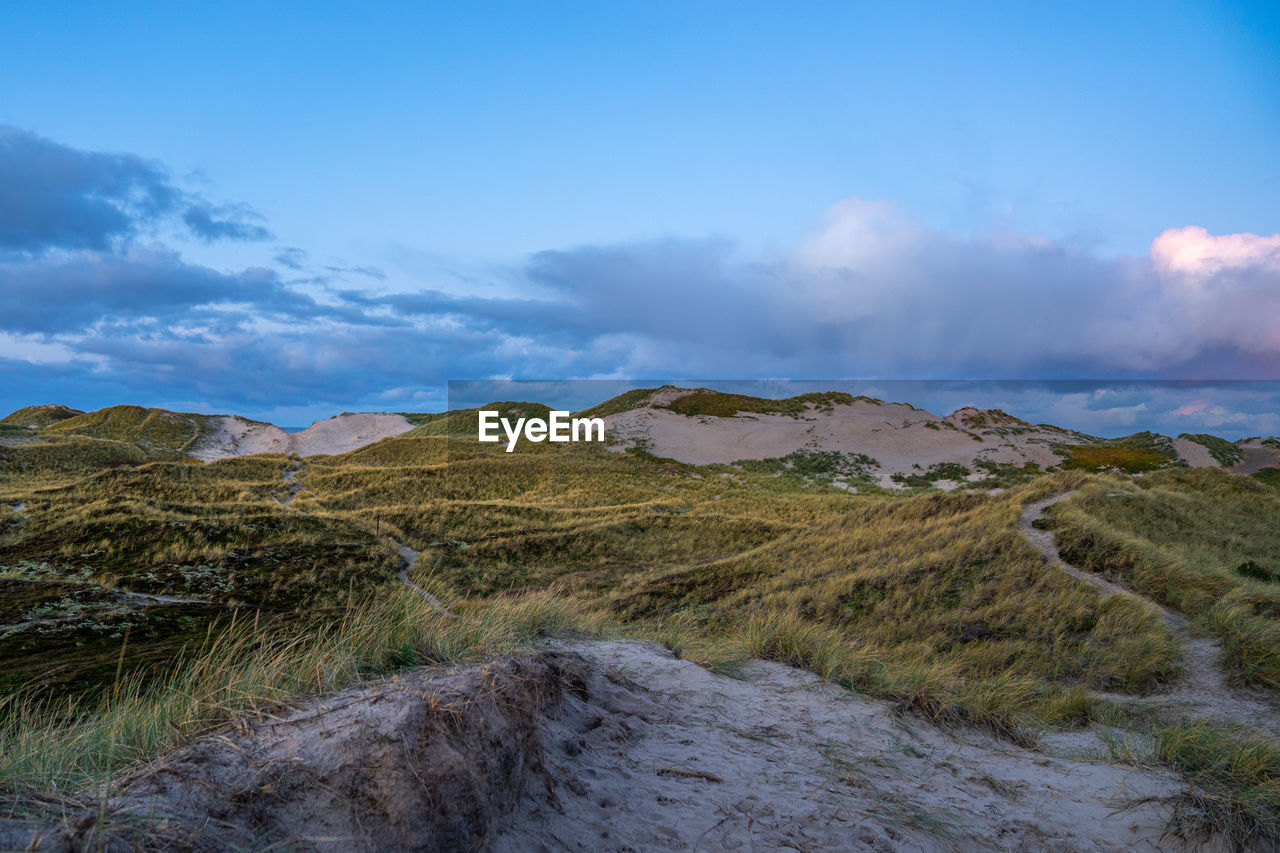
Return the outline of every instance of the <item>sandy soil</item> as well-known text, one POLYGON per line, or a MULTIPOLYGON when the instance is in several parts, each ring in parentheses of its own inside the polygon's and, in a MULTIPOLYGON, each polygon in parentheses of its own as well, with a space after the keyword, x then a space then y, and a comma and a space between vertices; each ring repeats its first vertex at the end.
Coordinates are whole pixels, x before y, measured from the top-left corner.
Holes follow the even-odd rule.
POLYGON ((1280 737, 1280 704, 1268 691, 1258 688, 1236 688, 1228 685, 1218 659, 1222 651, 1219 643, 1213 638, 1193 636, 1186 618, 1131 590, 1108 581, 1100 576, 1071 565, 1062 560, 1051 532, 1035 528, 1033 524, 1052 505, 1071 496, 1074 492, 1069 492, 1027 505, 1021 517, 1021 531, 1034 547, 1051 563, 1072 576, 1096 588, 1105 597, 1120 595, 1139 601, 1156 612, 1183 646, 1183 674, 1168 692, 1138 698, 1127 694, 1100 694, 1108 699, 1139 704, 1180 714, 1240 724, 1275 737, 1280 737))
POLYGON ((206 461, 260 453, 292 453, 302 456, 340 454, 410 430, 414 427, 406 418, 396 414, 363 413, 341 415, 314 423, 301 432, 291 433, 271 424, 252 421, 236 416, 221 416, 219 427, 200 439, 190 452, 189 456, 206 461))
POLYGON ((435 596, 412 581, 409 576, 419 559, 421 554, 404 544, 397 544, 397 550, 402 562, 402 568, 398 574, 398 578, 402 584, 417 593, 433 608, 442 615, 452 619, 457 619, 456 615, 448 610, 435 596))
POLYGON ((592 675, 587 698, 569 697, 560 715, 547 724, 546 761, 554 786, 532 786, 516 813, 499 824, 492 849, 501 853, 522 851, 937 850, 1173 850, 1161 841, 1170 799, 1180 786, 1173 776, 1098 763, 1075 762, 1012 746, 972 732, 952 736, 912 718, 898 717, 888 706, 822 682, 810 673, 773 663, 751 661, 736 680, 712 674, 650 642, 570 643, 558 646, 590 661, 592 675))
POLYGON ((1280 467, 1280 451, 1263 445, 1259 439, 1252 439, 1239 445, 1244 455, 1240 463, 1232 468, 1234 473, 1250 474, 1268 467, 1280 467))
POLYGON ((1191 467, 1221 467, 1219 463, 1205 446, 1188 439, 1178 438, 1173 441, 1174 448, 1181 460, 1191 467))
POLYGON ((640 442, 656 455, 694 464, 727 463, 739 460, 781 457, 800 449, 862 453, 880 462, 876 473, 881 485, 893 487, 892 474, 912 474, 940 463, 959 463, 972 469, 977 459, 1017 465, 1033 462, 1044 467, 1058 464, 1062 459, 1049 448, 1049 442, 1071 441, 1070 433, 1036 428, 1017 434, 1000 435, 990 431, 976 432, 963 425, 963 418, 975 410, 962 410, 945 419, 904 404, 856 401, 851 405, 837 405, 829 412, 811 410, 801 418, 769 414, 728 417, 690 417, 664 409, 645 407, 605 418, 608 428, 622 442, 613 448, 619 450, 640 442))
MULTIPOLYGON (((652 642, 550 642, 546 651, 481 666, 420 670, 276 709, 214 732, 125 778, 107 810, 108 841, 100 849, 214 850, 279 848, 314 850, 673 851, 1017 850, 1100 851, 1180 849, 1179 841, 1162 835, 1182 782, 1172 774, 1047 755, 965 731, 949 734, 782 664, 748 661, 737 679, 709 673, 652 642)), ((21 845, 39 832, 43 851, 80 849, 99 823, 96 805, 55 825, 0 825, 0 845, 21 845)))
POLYGON ((124 778, 102 811, 97 804, 46 822, 0 821, 0 849, 59 851, 229 851, 238 850, 408 851, 481 850, 496 818, 515 809, 538 768, 542 751, 539 725, 563 700, 567 690, 580 690, 586 678, 582 661, 544 653, 497 661, 483 666, 426 669, 265 711, 205 736, 124 778))

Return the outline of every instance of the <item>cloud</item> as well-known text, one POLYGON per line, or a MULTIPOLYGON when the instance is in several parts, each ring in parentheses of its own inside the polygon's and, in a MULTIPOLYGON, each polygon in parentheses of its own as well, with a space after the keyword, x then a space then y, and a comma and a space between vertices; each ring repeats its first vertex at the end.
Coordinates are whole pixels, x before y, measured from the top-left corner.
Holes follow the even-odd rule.
MULTIPOLYGON (((1280 236, 1214 235, 1194 225, 1158 234, 1147 257, 1109 258, 1035 235, 999 234, 959 237, 932 230, 890 202, 847 199, 829 208, 791 252, 752 260, 729 240, 668 239, 550 249, 502 271, 409 280, 368 264, 316 264, 302 247, 276 247, 268 267, 217 270, 193 262, 151 234, 163 224, 180 225, 198 241, 268 239, 266 223, 244 205, 215 205, 174 185, 163 166, 132 155, 82 152, 13 128, 0 128, 0 356, 12 377, 25 365, 58 388, 119 388, 129 400, 180 399, 224 409, 370 405, 428 397, 451 377, 659 377, 1080 378, 1280 378, 1280 236)), ((1046 414, 1134 426, 1189 403, 1183 396, 1157 409, 1145 390, 1061 393, 1058 408, 1036 402, 1046 414)), ((1170 417, 1234 423, 1217 402, 1170 417)), ((46 387, 16 380, 9 389, 46 387)), ((1249 423, 1268 423, 1261 411, 1249 423)))
POLYGON ((1224 272, 1261 268, 1268 269, 1273 273, 1280 273, 1280 234, 1264 237, 1248 233, 1215 236, 1199 226, 1167 229, 1153 240, 1150 255, 1157 270, 1163 277, 1195 281, 1204 281, 1224 272))
POLYGON ((207 242, 225 239, 240 241, 261 241, 271 239, 272 235, 266 228, 248 221, 257 216, 242 205, 226 208, 214 209, 204 204, 189 205, 181 218, 194 235, 207 242))
POLYGON ((216 209, 200 196, 175 186, 162 164, 133 155, 82 151, 47 139, 20 128, 0 126, 0 250, 36 253, 51 249, 105 251, 116 240, 135 237, 142 229, 167 220, 181 221, 200 239, 262 240, 271 237, 266 229, 249 221, 255 215, 244 205, 216 209))
POLYGON ((308 256, 308 254, 305 250, 294 247, 285 247, 278 252, 273 256, 273 260, 278 264, 291 270, 297 271, 301 271, 308 256))
POLYGON ((1167 311, 1179 321, 1186 340, 1198 350, 1231 350, 1273 365, 1280 364, 1280 234, 1264 237, 1248 233, 1213 236, 1203 228, 1192 226, 1165 230, 1152 242, 1151 259, 1160 281, 1160 296, 1167 311))
POLYGON ((180 255, 157 244, 147 245, 132 244, 121 255, 86 251, 0 263, 0 325, 3 331, 52 336, 82 334, 96 327, 110 327, 132 335, 142 326, 174 325, 192 321, 197 313, 215 306, 248 306, 238 310, 238 321, 253 316, 281 314, 296 318, 333 314, 335 309, 317 304, 312 298, 290 290, 271 271, 253 267, 231 275, 182 261, 180 255))
POLYGON ((546 252, 533 257, 524 272, 526 279, 559 296, 525 308, 512 301, 456 305, 489 323, 503 324, 506 311, 519 316, 529 327, 583 345, 604 340, 631 341, 620 370, 640 374, 687 373, 690 365, 701 375, 799 375, 917 377, 1280 377, 1280 277, 1274 247, 1280 239, 1237 235, 1215 238, 1196 228, 1180 231, 1182 253, 1169 262, 1170 231, 1156 239, 1150 258, 1102 258, 1076 247, 1034 236, 1006 234, 960 238, 933 231, 886 202, 849 199, 827 210, 818 229, 787 257, 766 264, 737 261, 726 243, 675 240, 546 252), (1197 233, 1216 250, 1188 252, 1186 237, 1197 233))

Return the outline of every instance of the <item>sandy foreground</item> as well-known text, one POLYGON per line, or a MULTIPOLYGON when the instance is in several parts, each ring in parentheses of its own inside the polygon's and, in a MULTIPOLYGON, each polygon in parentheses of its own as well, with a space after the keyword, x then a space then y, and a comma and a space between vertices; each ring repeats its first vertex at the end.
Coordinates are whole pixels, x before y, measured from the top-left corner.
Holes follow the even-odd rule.
POLYGON ((945 733, 914 718, 895 715, 887 705, 824 683, 812 674, 776 663, 750 661, 736 679, 712 674, 650 642, 563 645, 593 664, 591 699, 572 703, 548 725, 547 764, 558 784, 545 790, 533 785, 515 814, 496 825, 494 851, 640 850, 1141 850, 1172 849, 1162 837, 1168 816, 1167 799, 1181 787, 1173 776, 1023 749, 974 732, 945 733))
MULTIPOLYGON (((1006 850, 1103 851, 1181 849, 1182 841, 1164 834, 1182 782, 1170 773, 1111 764, 1099 756, 1098 739, 1087 732, 1053 739, 1053 749, 1028 750, 974 731, 944 732, 915 717, 780 664, 749 660, 733 678, 703 670, 651 641, 557 641, 537 652, 476 666, 418 670, 273 710, 200 739, 126 778, 105 812, 106 849, 233 850, 278 846, 307 850, 681 851, 1006 850)), ((95 806, 59 825, 0 826, 0 846, 23 847, 37 837, 42 850, 76 850, 92 837, 100 814, 95 806)))

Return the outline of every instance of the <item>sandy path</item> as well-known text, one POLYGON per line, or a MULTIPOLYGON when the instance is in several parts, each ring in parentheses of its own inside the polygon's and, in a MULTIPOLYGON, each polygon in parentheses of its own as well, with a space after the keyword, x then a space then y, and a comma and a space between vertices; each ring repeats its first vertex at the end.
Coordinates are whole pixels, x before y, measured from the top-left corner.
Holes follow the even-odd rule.
POLYGON ((410 580, 409 573, 417 564, 420 554, 412 549, 408 545, 397 543, 397 549, 402 561, 402 568, 398 575, 398 579, 406 586, 421 595, 425 601, 442 615, 452 619, 458 617, 451 612, 433 595, 410 580))
MULTIPOLYGON (((406 544, 394 542, 402 563, 401 569, 397 576, 399 581, 407 587, 422 596, 425 601, 442 615, 451 618, 457 618, 455 614, 449 611, 436 597, 410 580, 409 573, 416 565, 420 555, 406 544)), ((282 480, 288 492, 283 499, 276 495, 271 496, 273 501, 283 508, 288 508, 300 492, 305 489, 300 480, 309 472, 305 463, 297 462, 293 467, 282 472, 282 480)), ((301 515, 306 515, 300 510, 295 510, 301 515)))
MULTIPOLYGON (((652 642, 546 641, 540 651, 470 666, 425 668, 276 707, 195 739, 121 779, 107 811, 108 849, 230 850, 482 850, 500 853, 679 851, 705 853, 732 851, 1055 851, 1173 851, 1188 847, 1165 831, 1186 782, 1170 771, 1046 755, 971 730, 942 731, 888 703, 843 690, 805 671, 770 662, 747 661, 733 678, 707 671, 652 642)), ((50 813, 46 823, 0 820, 0 848, 73 852, 92 848, 100 806, 87 811, 50 813)))
POLYGON ((1134 703, 1171 710, 1181 714, 1240 724, 1280 738, 1280 702, 1266 690, 1259 688, 1235 688, 1228 685, 1218 660, 1222 650, 1216 639, 1193 636, 1187 618, 1131 590, 1067 563, 1061 557, 1052 533, 1032 526, 1049 507, 1073 495, 1074 490, 1028 504, 1021 515, 1020 528, 1027 540, 1053 565, 1075 578, 1096 587, 1104 598, 1120 595, 1133 599, 1154 610, 1183 646, 1182 675, 1169 692, 1142 697, 1123 694, 1103 693, 1097 694, 1111 701, 1134 703))
MULTIPOLYGON (((272 495, 273 500, 282 507, 288 507, 304 489, 300 479, 307 474, 309 470, 305 463, 297 462, 293 467, 282 472, 282 479, 285 489, 285 493, 283 499, 277 495, 272 495)), ((298 511, 302 516, 306 513, 298 511)))

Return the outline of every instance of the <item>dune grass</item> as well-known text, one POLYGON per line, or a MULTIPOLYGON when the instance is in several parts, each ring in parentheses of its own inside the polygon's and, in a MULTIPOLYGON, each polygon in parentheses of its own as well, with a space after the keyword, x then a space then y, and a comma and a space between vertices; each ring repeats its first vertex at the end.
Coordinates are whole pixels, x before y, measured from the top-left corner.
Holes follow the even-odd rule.
MULTIPOLYGON (((351 601, 338 620, 295 624, 293 631, 265 630, 259 623, 260 614, 236 613, 226 625, 211 627, 198 649, 157 679, 119 673, 111 689, 93 701, 66 699, 60 702, 19 691, 0 698, 0 792, 73 791, 139 764, 188 739, 237 717, 292 701, 301 695, 329 691, 406 666, 488 659, 529 647, 537 637, 592 630, 593 623, 577 606, 552 590, 528 593, 472 608, 466 619, 444 619, 412 591, 394 586, 373 597, 351 601)), ((128 637, 120 643, 121 660, 128 651, 128 637)))
MULTIPOLYGON (((13 789, 85 783, 244 712, 412 664, 484 657, 518 647, 538 634, 590 628, 659 639, 691 658, 726 673, 749 655, 783 661, 947 724, 976 725, 1024 743, 1044 726, 1077 726, 1115 716, 1091 691, 1150 692, 1175 677, 1179 650, 1168 630, 1150 612, 1122 596, 1107 599, 1045 563, 1016 530, 1024 503, 1077 487, 1080 496, 1059 506, 1054 522, 1068 560, 1122 576, 1133 588, 1202 620, 1228 647, 1228 664, 1239 680, 1273 687, 1279 598, 1272 582, 1280 492, 1261 479, 1177 468, 1134 477, 1074 470, 1049 474, 1019 470, 1004 494, 922 492, 850 494, 767 465, 696 466, 593 446, 522 443, 514 454, 451 435, 458 424, 439 419, 349 454, 305 460, 269 455, 209 463, 154 461, 124 443, 69 434, 33 447, 0 447, 0 500, 25 504, 24 515, 0 525, 0 581, 22 585, 23 613, 83 605, 83 620, 0 634, 0 657, 13 666, 17 641, 56 661, 95 624, 93 677, 53 694, 36 684, 3 700, 0 745, 6 758, 0 780, 13 789), (171 634, 103 616, 112 588, 205 598, 214 603, 171 634), (394 582, 402 542, 423 553, 413 577, 463 618, 445 621, 394 582), (277 505, 286 471, 296 471, 301 491, 287 508, 277 505), (185 644, 186 652, 161 661, 155 652, 185 644)), ((1219 822, 1260 802, 1277 777, 1266 760, 1249 771, 1196 763, 1195 737, 1171 738, 1161 758, 1198 780, 1202 813, 1219 822)), ((1168 463, 1164 448, 1140 438, 1115 445, 1122 453, 1149 453, 1168 463)))
POLYGON ((1105 480, 1089 484, 1076 497, 1053 508, 1052 525, 1064 558, 1085 568, 1114 575, 1139 592, 1181 612, 1221 639, 1225 650, 1224 665, 1230 677, 1238 683, 1280 688, 1280 525, 1280 490, 1257 480, 1212 469, 1170 469, 1129 481, 1105 480))
POLYGON ((1157 730, 1157 754, 1160 759, 1183 772, 1191 783, 1185 792, 1174 818, 1174 825, 1189 837, 1217 834, 1224 838, 1237 850, 1253 849, 1259 843, 1264 850, 1280 836, 1280 745, 1259 736, 1204 721, 1183 721, 1157 730))
POLYGON ((1176 463, 1177 455, 1172 444, 1166 437, 1148 432, 1142 432, 1126 437, 1087 444, 1065 444, 1054 447, 1066 457, 1061 467, 1065 470, 1074 470, 1096 472, 1116 471, 1128 474, 1136 474, 1159 469, 1176 463))

